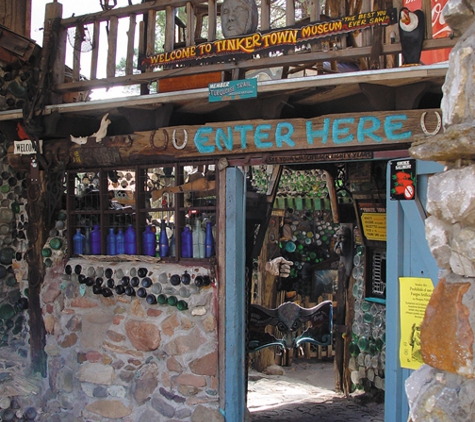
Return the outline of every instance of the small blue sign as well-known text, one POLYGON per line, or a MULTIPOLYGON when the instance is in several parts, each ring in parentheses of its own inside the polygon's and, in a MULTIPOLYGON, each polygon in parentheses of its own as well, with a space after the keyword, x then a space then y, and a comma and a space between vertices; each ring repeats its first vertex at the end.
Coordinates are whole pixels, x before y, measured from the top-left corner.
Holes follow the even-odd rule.
POLYGON ((257 97, 257 79, 253 78, 251 79, 239 80, 216 83, 212 83, 208 85, 209 89, 209 102, 216 102, 255 98, 257 97))

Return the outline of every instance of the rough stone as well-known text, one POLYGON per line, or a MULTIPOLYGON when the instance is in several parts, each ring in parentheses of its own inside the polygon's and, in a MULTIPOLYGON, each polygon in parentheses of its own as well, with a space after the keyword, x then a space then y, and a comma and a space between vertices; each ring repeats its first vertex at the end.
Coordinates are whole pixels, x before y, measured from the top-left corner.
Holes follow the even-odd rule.
POLYGON ((474 61, 475 57, 473 47, 475 44, 475 27, 473 23, 470 27, 452 50, 450 56, 450 65, 446 75, 446 79, 442 88, 443 96, 441 103, 441 107, 443 115, 443 123, 445 127, 462 123, 467 123, 473 125, 475 117, 473 113, 475 100, 473 95, 474 91, 474 70, 475 65, 474 61))
POLYGON ((182 355, 197 350, 200 346, 206 342, 206 339, 198 328, 196 328, 186 335, 176 337, 171 341, 165 345, 165 351, 170 355, 182 355))
POLYGON ((85 356, 88 361, 92 363, 97 363, 102 361, 103 355, 100 353, 96 351, 89 351, 91 352, 87 352, 85 356))
POLYGON ((454 31, 454 35, 460 36, 464 32, 467 30, 474 18, 474 12, 472 8, 470 8, 464 0, 452 0, 446 4, 443 12, 443 16, 446 22, 454 31))
POLYGON ((151 406, 158 412, 162 415, 166 417, 170 418, 174 417, 175 413, 175 408, 160 397, 153 397, 151 401, 151 406))
POLYGON ((471 227, 467 227, 459 225, 454 225, 454 227, 451 244, 451 253, 450 264, 453 272, 457 274, 471 277, 475 277, 475 229, 471 227))
POLYGON ((162 331, 165 335, 169 336, 173 336, 175 330, 179 325, 179 323, 178 318, 176 312, 165 319, 161 325, 162 331))
POLYGON ((84 363, 80 368, 78 372, 78 380, 82 382, 87 382, 95 384, 108 385, 112 385, 115 377, 115 370, 110 366, 103 365, 98 363, 84 363))
POLYGON ((202 387, 206 386, 206 382, 205 377, 192 374, 179 374, 175 379, 178 384, 187 386, 198 387, 202 387))
POLYGON ((92 395, 93 397, 100 398, 104 398, 108 397, 107 389, 103 386, 96 386, 93 390, 92 395))
POLYGON ((66 324, 66 328, 71 331, 77 331, 81 329, 81 322, 80 318, 76 315, 73 315, 68 321, 66 324))
POLYGON ((459 282, 453 281, 449 283, 443 277, 437 285, 427 306, 424 320, 421 325, 421 352, 425 363, 442 370, 466 376, 473 376, 473 344, 474 336, 469 319, 469 309, 462 302, 464 296, 471 284, 465 279, 460 278, 459 282), (447 334, 441 336, 441 332, 447 334))
POLYGON ((448 269, 450 268, 450 263, 451 249, 449 243, 452 231, 452 226, 440 219, 432 215, 425 220, 425 229, 426 237, 430 251, 436 260, 439 268, 448 269))
POLYGON ((145 318, 146 314, 140 300, 136 299, 131 302, 130 310, 129 311, 131 315, 140 318, 145 318))
POLYGON ((124 387, 124 386, 117 385, 113 385, 107 388, 107 392, 111 397, 124 398, 126 397, 126 390, 124 387))
POLYGON ((44 303, 53 303, 59 295, 61 291, 60 283, 54 281, 49 283, 43 288, 41 293, 41 297, 44 303))
POLYGON ((167 368, 168 370, 173 372, 177 372, 181 373, 183 371, 183 367, 182 366, 177 360, 175 357, 169 357, 171 358, 167 359, 167 368))
POLYGON ((124 335, 112 330, 108 330, 106 334, 108 338, 115 342, 121 342, 125 340, 126 338, 124 335))
POLYGON ((113 315, 112 312, 108 312, 101 308, 102 309, 93 310, 83 318, 82 325, 81 346, 87 350, 99 350, 104 340, 106 333, 110 326, 113 319, 113 315))
POLYGON ((158 381, 159 369, 155 363, 151 363, 142 367, 138 373, 138 378, 135 379, 133 390, 134 397, 136 401, 140 406, 150 399, 158 385, 158 381))
POLYGON ((458 223, 469 226, 475 226, 475 190, 471 189, 471 186, 475 186, 475 166, 473 165, 458 169, 454 169, 433 175, 429 180, 428 189, 427 211, 431 214, 451 224, 458 223))
POLYGON ((130 415, 132 412, 131 408, 124 405, 122 401, 118 400, 98 400, 97 402, 91 403, 86 406, 86 409, 91 412, 99 415, 106 418, 114 419, 118 419, 123 418, 130 415))
POLYGON ((70 393, 73 391, 74 378, 74 374, 71 368, 65 367, 64 367, 61 372, 61 389, 63 392, 70 393))
POLYGON ((159 329, 155 325, 148 323, 134 320, 130 320, 125 323, 125 328, 127 336, 132 344, 137 350, 142 351, 151 351, 155 350, 160 346, 161 338, 159 329))
POLYGON ((176 410, 175 417, 178 419, 189 419, 192 413, 190 409, 188 408, 182 408, 176 410))
POLYGON ((191 417, 191 422, 224 422, 224 418, 222 414, 216 409, 212 409, 208 407, 202 405, 198 405, 194 411, 191 417))
POLYGON ((71 306, 77 308, 85 308, 85 309, 98 307, 98 303, 91 300, 85 297, 80 296, 75 298, 71 301, 71 306))
POLYGON ((54 328, 56 320, 57 319, 53 316, 55 315, 48 314, 46 316, 45 314, 44 321, 45 329, 48 334, 53 334, 54 332, 54 328))
POLYGON ((216 319, 213 315, 209 314, 211 315, 206 316, 203 321, 203 326, 206 332, 216 332, 217 328, 217 323, 216 319))
POLYGON ((147 311, 147 316, 152 317, 156 317, 160 316, 163 312, 163 311, 159 309, 149 308, 147 311))
POLYGON ((63 348, 68 348, 76 344, 78 340, 78 337, 76 333, 70 333, 72 334, 67 335, 60 341, 58 341, 58 345, 63 348))
POLYGON ((218 356, 217 351, 216 351, 195 360, 190 363, 190 368, 193 373, 201 375, 207 375, 211 376, 216 375, 217 371, 218 356))

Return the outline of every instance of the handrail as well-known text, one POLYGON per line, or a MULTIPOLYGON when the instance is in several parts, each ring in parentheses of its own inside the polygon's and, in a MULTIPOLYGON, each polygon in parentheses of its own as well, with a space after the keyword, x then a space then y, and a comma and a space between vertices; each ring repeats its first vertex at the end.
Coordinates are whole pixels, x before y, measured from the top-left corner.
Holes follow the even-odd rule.
MULTIPOLYGON (((266 68, 305 65, 313 65, 327 61, 355 60, 371 56, 373 46, 355 47, 346 47, 343 42, 340 49, 325 51, 315 48, 307 51, 277 56, 231 61, 207 65, 169 69, 156 69, 149 67, 142 73, 136 73, 133 63, 137 48, 141 57, 155 53, 156 14, 160 11, 165 14, 166 22, 164 51, 172 51, 175 47, 175 8, 185 6, 187 15, 195 14, 199 5, 201 15, 204 9, 212 20, 208 29, 208 41, 216 38, 217 0, 153 0, 144 3, 85 15, 60 19, 64 40, 66 31, 71 28, 76 28, 73 56, 71 78, 65 82, 60 73, 54 84, 54 91, 58 93, 85 91, 96 88, 107 88, 118 86, 140 85, 144 88, 148 84, 167 77, 186 76, 211 72, 235 72, 266 68), (81 77, 81 54, 80 47, 84 34, 83 29, 85 25, 92 25, 93 31, 91 64, 89 73, 81 77), (116 76, 119 24, 121 19, 128 20, 127 31, 125 75, 116 76), (106 78, 97 78, 99 61, 99 47, 100 35, 105 36, 106 32, 100 29, 105 22, 108 27, 107 33, 106 78), (143 20, 139 22, 136 17, 143 14, 143 20), (139 35, 137 41, 136 26, 139 25, 139 35)), ((428 50, 451 47, 457 42, 455 38, 425 39, 422 50, 428 50)), ((193 45, 197 30, 192 27, 198 19, 188 15, 186 26, 191 28, 185 34, 185 42, 187 46, 193 45)), ((383 43, 381 55, 395 55, 401 52, 401 43, 383 43)), ((269 2, 262 2, 261 13, 265 20, 262 25, 266 26, 267 18, 271 6, 269 2)), ((286 23, 291 24, 296 20, 289 13, 291 0, 287 0, 286 23)), ((311 4, 312 18, 318 18, 321 14, 314 0, 311 4)), ((56 67, 64 66, 66 52, 62 52, 57 56, 56 67)), ((146 88, 141 93, 148 93, 146 88)), ((45 21, 45 35, 47 26, 45 21)))

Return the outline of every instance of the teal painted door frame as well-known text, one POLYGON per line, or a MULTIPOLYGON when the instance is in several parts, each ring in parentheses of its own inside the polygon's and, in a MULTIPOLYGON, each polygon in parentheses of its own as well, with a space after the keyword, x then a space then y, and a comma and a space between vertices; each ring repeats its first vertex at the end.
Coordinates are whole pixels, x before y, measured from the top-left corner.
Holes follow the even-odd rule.
POLYGON ((225 337, 225 403, 224 416, 226 422, 240 422, 244 421, 246 405, 245 396, 246 387, 245 366, 246 357, 245 352, 245 333, 246 329, 245 306, 246 289, 245 280, 245 220, 246 216, 245 207, 245 176, 240 169, 232 167, 226 169, 225 245, 225 337))
POLYGON ((443 171, 443 166, 437 163, 417 160, 416 164, 417 180, 417 187, 416 200, 402 201, 390 200, 391 179, 389 162, 387 169, 387 271, 386 278, 387 282, 386 303, 386 357, 385 380, 385 422, 407 422, 409 410, 407 398, 405 392, 405 381, 413 371, 401 368, 399 362, 400 323, 399 300, 399 277, 416 277, 431 278, 435 286, 438 281, 438 268, 435 260, 429 250, 426 239, 424 222, 426 217, 425 208, 426 204, 428 179, 429 175, 443 171))

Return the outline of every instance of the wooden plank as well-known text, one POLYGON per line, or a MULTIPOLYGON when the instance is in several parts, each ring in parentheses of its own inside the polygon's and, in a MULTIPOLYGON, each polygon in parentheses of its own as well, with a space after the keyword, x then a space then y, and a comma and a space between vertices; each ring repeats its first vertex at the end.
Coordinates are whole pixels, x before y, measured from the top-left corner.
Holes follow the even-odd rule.
POLYGON ((80 81, 80 65, 81 51, 81 47, 83 36, 83 29, 81 32, 81 27, 79 24, 76 28, 74 41, 73 56, 73 70, 72 77, 73 81, 80 81))
POLYGON ((155 39, 156 17, 156 11, 154 10, 149 10, 147 14, 146 37, 146 55, 150 55, 154 53, 155 47, 155 39))
POLYGON ((194 45, 195 41, 194 38, 195 14, 194 7, 192 3, 191 2, 187 2, 186 7, 187 20, 186 27, 186 37, 185 41, 187 47, 188 46, 194 45))
POLYGON ((293 26, 295 23, 295 5, 294 0, 286 0, 286 26, 293 26))
POLYGON ((117 42, 118 23, 118 19, 116 16, 112 16, 109 22, 108 47, 107 61, 106 70, 107 77, 110 78, 115 76, 116 64, 117 42))
POLYGON ((320 19, 321 12, 320 7, 320 1, 318 0, 310 0, 309 3, 309 7, 310 21, 313 22, 319 21, 320 19))
POLYGON ((208 41, 212 41, 216 40, 217 28, 217 4, 216 0, 209 0, 208 3, 208 41))
POLYGON ((175 10, 172 6, 167 6, 166 10, 166 14, 165 37, 165 43, 164 47, 165 51, 171 51, 174 49, 175 33, 175 10))
POLYGON ((261 0, 261 30, 264 31, 270 29, 270 0, 261 0))
POLYGON ((127 34, 127 49, 126 58, 125 75, 129 75, 133 74, 134 66, 134 61, 133 63, 134 55, 134 44, 135 40, 136 20, 136 15, 131 13, 129 20, 129 28, 127 34))
MULTIPOLYGON (((327 60, 337 60, 354 59, 369 56, 371 52, 371 47, 349 48, 342 50, 331 50, 327 52, 319 51, 283 56, 254 59, 237 62, 230 62, 200 66, 180 68, 138 74, 119 77, 112 79, 107 78, 103 79, 70 83, 60 83, 56 85, 55 90, 60 91, 78 91, 96 88, 121 85, 129 85, 145 83, 173 75, 185 75, 218 71, 230 71, 236 69, 249 70, 280 66, 302 64, 309 64, 327 60)), ((428 50, 442 48, 453 47, 458 39, 442 38, 440 39, 428 40, 424 41, 424 49, 428 50)), ((401 46, 399 42, 394 44, 388 44, 383 46, 383 54, 397 54, 401 52, 401 46)), ((385 78, 385 74, 378 72, 374 72, 374 80, 377 81, 385 78)), ((359 73, 355 71, 354 76, 356 81, 359 77, 359 73)), ((412 68, 413 74, 417 73, 417 69, 412 68)), ((392 78, 394 74, 388 74, 392 78)), ((421 70, 421 72, 426 72, 426 70, 421 70)))
POLYGON ((93 23, 93 48, 91 54, 92 54, 91 59, 90 75, 90 79, 96 79, 97 73, 98 58, 99 48, 100 26, 100 23, 101 22, 97 21, 93 23))
POLYGON ((156 160, 159 153, 163 160, 170 159, 222 156, 230 157, 259 153, 267 164, 280 164, 304 162, 314 159, 312 154, 317 155, 322 152, 342 148, 346 151, 379 150, 397 147, 406 148, 415 135, 423 135, 421 124, 421 117, 425 118, 425 125, 430 130, 438 124, 434 110, 409 110, 404 111, 344 114, 322 116, 310 119, 262 120, 252 120, 241 122, 221 122, 198 126, 185 126, 165 127, 155 131, 137 132, 133 134, 107 137, 98 145, 92 137, 83 145, 72 144, 70 152, 71 166, 95 166, 97 162, 91 162, 91 157, 97 156, 99 148, 105 148, 120 157, 120 161, 111 164, 135 163, 156 160), (275 155, 275 153, 288 153, 284 155, 275 155))

